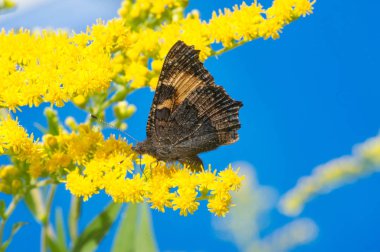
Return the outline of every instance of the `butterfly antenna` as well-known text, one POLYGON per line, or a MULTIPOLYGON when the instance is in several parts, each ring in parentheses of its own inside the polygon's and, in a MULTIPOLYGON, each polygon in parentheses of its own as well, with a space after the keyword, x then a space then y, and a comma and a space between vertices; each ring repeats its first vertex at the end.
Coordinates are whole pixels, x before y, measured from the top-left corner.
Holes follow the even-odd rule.
POLYGON ((138 141, 137 139, 133 137, 129 134, 124 131, 123 131, 117 127, 111 124, 106 122, 103 120, 92 114, 91 113, 91 118, 93 118, 94 119, 108 128, 111 128, 118 131, 120 133, 124 135, 125 135, 131 139, 135 142, 137 143, 138 141))
POLYGON ((141 154, 139 155, 140 161, 139 166, 140 170, 142 173, 145 179, 147 180, 147 177, 145 173, 145 169, 142 168, 142 155, 141 154))

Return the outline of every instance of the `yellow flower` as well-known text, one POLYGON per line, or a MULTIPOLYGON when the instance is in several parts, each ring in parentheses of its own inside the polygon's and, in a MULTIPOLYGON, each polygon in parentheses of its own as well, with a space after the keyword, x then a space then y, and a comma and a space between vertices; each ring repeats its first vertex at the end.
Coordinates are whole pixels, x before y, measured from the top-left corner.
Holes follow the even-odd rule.
POLYGON ((212 184, 215 182, 216 178, 216 170, 213 172, 209 171, 205 171, 196 175, 197 176, 197 180, 199 184, 199 190, 201 191, 206 190, 210 190, 212 184))
POLYGON ((236 174, 240 171, 238 170, 235 172, 232 168, 231 166, 227 167, 229 168, 219 172, 219 181, 222 181, 226 186, 232 190, 237 190, 240 188, 242 180, 245 178, 237 175, 239 174, 236 174))
POLYGON ((155 168, 157 170, 155 167, 161 166, 163 162, 159 161, 153 157, 147 154, 143 154, 145 155, 142 155, 141 162, 138 158, 137 164, 139 164, 143 165, 145 170, 150 170, 151 168, 155 168))
POLYGON ((31 177, 36 178, 38 178, 42 176, 46 171, 45 163, 42 154, 38 154, 40 155, 34 155, 27 161, 29 162, 28 173, 31 177))
POLYGON ((27 160, 35 154, 39 153, 39 147, 33 144, 33 133, 29 136, 23 127, 19 126, 17 119, 13 120, 9 115, 6 119, 0 121, 0 155, 7 151, 10 154, 17 156, 18 159, 23 160, 27 160))
POLYGON ((67 168, 69 164, 70 164, 72 160, 69 155, 65 154, 64 152, 58 151, 53 154, 51 158, 47 161, 46 165, 47 169, 48 172, 53 174, 54 173, 63 169, 67 168))
POLYGON ((150 86, 152 90, 155 90, 157 86, 159 78, 157 77, 153 77, 149 82, 149 86, 150 86))
POLYGON ((151 203, 151 207, 152 209, 156 209, 162 212, 165 212, 165 207, 172 207, 172 205, 171 200, 175 197, 174 193, 171 193, 170 190, 171 186, 170 179, 164 174, 158 175, 160 174, 155 174, 155 175, 151 177, 151 179, 147 181, 147 185, 146 187, 147 193, 146 197, 148 198, 147 202, 151 203))
POLYGON ((91 180, 79 174, 79 169, 75 169, 75 170, 68 173, 66 180, 66 189, 68 190, 74 195, 78 197, 83 197, 85 202, 86 200, 94 194, 98 193, 98 190, 97 190, 95 185, 93 184, 91 180))
POLYGON ((16 194, 19 192, 23 185, 22 177, 20 175, 20 170, 16 167, 12 165, 6 165, 8 166, 4 166, 0 167, 0 192, 8 194, 16 194))
POLYGON ((158 1, 152 0, 137 0, 132 3, 128 1, 123 1, 122 5, 118 12, 121 17, 128 23, 134 26, 142 26, 144 23, 147 27, 154 21, 158 20, 163 17, 166 18, 170 18, 173 14, 174 11, 186 5, 188 1, 184 0, 162 0, 158 1))
POLYGON ((197 184, 196 176, 187 168, 183 168, 181 169, 176 169, 172 170, 172 175, 171 175, 173 186, 174 186, 178 187, 178 191, 185 190, 194 190, 197 184))
POLYGON ((225 216, 228 212, 231 205, 231 196, 228 194, 225 194, 221 195, 216 195, 209 199, 208 202, 207 206, 210 212, 215 214, 215 215, 220 217, 221 216, 225 217, 225 216))
POLYGON ((0 85, 0 106, 9 108, 13 110, 20 106, 37 106, 42 102, 49 102, 61 106, 70 99, 81 95, 85 96, 108 88, 112 79, 115 74, 113 70, 113 63, 110 53, 117 39, 125 35, 126 31, 121 21, 111 21, 107 24, 99 23, 93 26, 89 33, 70 36, 65 32, 59 31, 58 32, 43 30, 38 33, 32 33, 28 30, 21 29, 17 32, 12 30, 6 33, 3 29, 0 35, 0 48, 7 48, 0 56, 0 68, 6 70, 0 72, 0 77, 2 81, 0 85))
POLYGON ((193 214, 198 208, 200 203, 196 201, 197 193, 194 189, 192 190, 189 188, 188 190, 184 190, 178 191, 177 195, 176 196, 173 200, 172 202, 173 206, 173 210, 180 210, 180 215, 186 216, 189 214, 187 213, 193 214))
POLYGON ((70 157, 74 160, 80 164, 84 162, 88 159, 90 152, 94 150, 99 142, 103 140, 103 137, 101 133, 90 130, 88 126, 82 124, 79 128, 79 134, 72 133, 70 137, 64 141, 67 148, 67 152, 70 157))
POLYGON ((108 194, 112 197, 115 202, 139 203, 144 201, 144 197, 143 197, 145 192, 144 187, 144 181, 140 174, 136 174, 132 179, 122 179, 124 178, 117 179, 111 184, 108 185, 105 189, 108 194))
POLYGON ((80 107, 84 105, 86 102, 86 97, 83 96, 83 95, 79 95, 75 97, 72 98, 74 99, 72 99, 75 104, 80 107))
POLYGON ((126 65, 124 70, 125 72, 125 76, 128 80, 132 81, 131 83, 131 87, 134 88, 139 88, 143 87, 147 85, 147 75, 149 71, 144 62, 140 63, 141 62, 131 62, 130 64, 126 65))

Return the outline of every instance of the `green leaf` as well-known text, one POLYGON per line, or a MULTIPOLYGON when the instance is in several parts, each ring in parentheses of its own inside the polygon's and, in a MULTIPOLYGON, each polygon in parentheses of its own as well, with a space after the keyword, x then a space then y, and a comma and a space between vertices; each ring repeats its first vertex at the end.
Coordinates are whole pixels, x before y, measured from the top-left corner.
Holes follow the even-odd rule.
POLYGON ((124 252, 135 251, 135 241, 137 226, 138 208, 138 204, 130 204, 125 209, 116 234, 113 243, 112 252, 117 252, 122 251, 124 252))
POLYGON ((57 234, 57 244, 61 252, 62 251, 67 251, 66 244, 66 238, 64 224, 63 217, 62 208, 58 207, 56 210, 55 219, 57 234))
POLYGON ((23 226, 29 223, 25 222, 18 222, 13 224, 11 233, 10 238, 14 236, 20 229, 23 226))
POLYGON ((1 200, 0 203, 0 215, 1 219, 4 219, 4 217, 6 209, 6 205, 4 200, 1 200))
POLYGON ((149 208, 147 204, 143 203, 141 207, 141 212, 140 223, 136 236, 136 246, 134 251, 140 251, 149 252, 158 251, 156 244, 156 243, 152 226, 151 213, 149 208))
POLYGON ((66 250, 61 250, 60 245, 59 247, 58 241, 55 241, 51 236, 47 235, 46 238, 47 245, 49 249, 53 252, 63 252, 66 250))
POLYGON ((85 229, 74 243, 73 250, 74 252, 76 251, 80 252, 95 251, 98 245, 106 234, 116 219, 122 205, 115 203, 110 203, 103 212, 98 215, 85 229))
POLYGON ((6 250, 13 238, 15 234, 19 231, 21 227, 27 224, 26 222, 18 222, 14 224, 13 224, 11 233, 8 239, 4 242, 0 248, 0 250, 1 252, 6 251, 6 250))

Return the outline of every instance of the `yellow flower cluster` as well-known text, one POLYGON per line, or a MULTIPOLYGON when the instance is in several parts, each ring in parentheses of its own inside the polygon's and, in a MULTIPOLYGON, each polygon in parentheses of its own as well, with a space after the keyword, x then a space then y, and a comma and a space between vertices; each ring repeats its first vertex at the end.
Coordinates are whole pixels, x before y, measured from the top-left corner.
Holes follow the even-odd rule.
POLYGON ((5 118, 0 120, 0 155, 9 155, 17 166, 15 165, 0 166, 0 192, 11 194, 16 194, 20 192, 26 184, 27 178, 26 169, 27 163, 28 163, 40 154, 40 149, 34 144, 33 135, 29 136, 25 130, 19 125, 17 120, 12 120, 9 115, 5 118))
POLYGON ((0 121, 0 155, 7 154, 12 158, 13 163, 17 165, 20 175, 35 178, 49 176, 54 178, 64 174, 64 169, 71 168, 74 164, 79 165, 90 158, 89 154, 91 150, 95 148, 103 138, 102 133, 91 131, 89 127, 85 125, 79 126, 77 132, 67 133, 62 131, 58 136, 47 134, 43 136, 43 142, 33 141, 33 133, 30 137, 22 126, 19 125, 17 120, 14 120, 9 117, 0 121))
POLYGON ((183 7, 187 4, 188 0, 159 0, 161 1, 153 0, 127 0, 123 2, 118 14, 132 26, 137 26, 134 28, 138 28, 142 26, 149 26, 149 24, 153 25, 158 23, 162 23, 162 18, 169 18, 174 11, 181 13, 183 11, 183 7))
POLYGON ((22 183, 22 179, 20 176, 20 170, 16 167, 12 165, 8 165, 6 166, 1 166, 0 169, 0 192, 2 192, 8 194, 17 194, 22 187, 23 181, 22 183))
MULTIPOLYGON (((243 2, 240 6, 234 5, 233 10, 227 9, 218 13, 214 12, 211 19, 207 22, 201 20, 197 11, 193 11, 185 18, 179 18, 168 23, 155 27, 137 31, 132 31, 131 36, 132 46, 124 52, 124 61, 125 83, 131 82, 132 88, 139 88, 149 84, 153 89, 156 86, 159 74, 164 58, 171 47, 177 40, 182 40, 186 43, 195 46, 195 48, 201 51, 200 56, 201 60, 205 60, 212 55, 219 54, 240 44, 259 38, 278 38, 283 27, 293 21, 312 12, 314 2, 307 0, 276 0, 271 7, 266 10, 259 4, 256 1, 249 6, 243 2), (211 45, 215 43, 223 43, 223 48, 215 52, 211 49, 211 45), (147 64, 153 59, 152 65, 147 64)), ((150 1, 145 0, 141 0, 145 6, 149 6, 150 1)), ((123 3, 130 4, 128 0, 123 3)), ((131 21, 127 19, 127 25, 131 21)))
POLYGON ((95 25, 86 33, 69 36, 67 32, 61 31, 50 31, 44 30, 33 33, 29 30, 21 29, 17 31, 12 30, 6 33, 3 29, 0 33, 0 48, 7 48, 0 53, 0 77, 1 81, 0 88, 0 107, 5 107, 14 110, 18 107, 26 105, 37 106, 42 102, 49 102, 61 106, 65 102, 80 94, 85 95, 107 89, 112 79, 119 69, 117 61, 111 58, 111 49, 119 45, 125 46, 126 32, 121 22, 112 21, 107 24, 99 23, 95 25))
POLYGON ((192 172, 187 166, 183 168, 173 164, 168 166, 163 162, 159 162, 151 157, 146 155, 143 156, 141 164, 145 167, 143 174, 134 171, 134 166, 132 161, 135 157, 133 153, 126 149, 124 153, 112 154, 112 156, 107 158, 95 158, 84 165, 84 169, 81 173, 78 168, 67 175, 66 187, 73 195, 84 197, 84 200, 104 189, 106 193, 112 197, 115 202, 137 203, 146 201, 150 203, 152 209, 156 209, 164 213, 166 208, 171 208, 180 211, 180 215, 186 216, 195 212, 198 208, 200 203, 198 201, 202 199, 208 199, 208 210, 218 216, 223 216, 228 212, 231 205, 231 196, 229 192, 239 190, 242 179, 231 167, 217 173, 209 170, 197 173, 192 172))
POLYGON ((105 140, 100 132, 94 131, 87 125, 78 125, 75 131, 70 133, 61 131, 59 135, 45 134, 42 142, 35 142, 16 121, 9 118, 0 121, 0 144, 1 154, 8 154, 16 161, 14 166, 7 166, 0 168, 0 190, 5 193, 16 193, 22 186, 22 178, 29 177, 35 178, 42 177, 50 177, 55 180, 64 180, 67 188, 73 194, 86 200, 103 189, 116 202, 127 202, 134 203, 147 201, 151 203, 152 208, 164 212, 166 207, 179 210, 181 215, 186 215, 197 210, 201 199, 207 199, 209 211, 218 216, 223 216, 228 212, 231 205, 231 191, 239 190, 242 179, 231 167, 217 173, 209 170, 198 173, 191 172, 190 168, 172 164, 168 166, 163 162, 159 162, 149 156, 143 156, 141 166, 145 167, 143 175, 135 170, 135 163, 140 161, 125 140, 118 140, 111 136, 109 139, 105 140))
POLYGON ((377 172, 379 171, 380 159, 380 135, 371 139, 370 139, 354 148, 353 155, 335 159, 314 169, 312 175, 301 178, 295 187, 291 190, 282 198, 280 206, 282 211, 286 214, 291 215, 297 215, 302 211, 304 204, 314 196, 318 194, 328 192, 342 185, 353 181, 370 173, 377 172))
POLYGON ((275 39, 279 38, 279 34, 284 26, 302 16, 312 13, 312 7, 314 3, 307 0, 275 0, 270 8, 266 10, 256 1, 249 6, 243 2, 239 8, 236 4, 233 8, 233 10, 225 9, 224 13, 220 10, 218 15, 214 12, 208 26, 211 36, 212 41, 222 42, 224 47, 232 47, 236 41, 249 41, 261 37, 266 39, 271 38, 275 39))
POLYGON ((283 27, 293 21, 312 12, 314 2, 307 0, 275 0, 270 8, 265 9, 255 1, 251 5, 243 4, 214 14, 208 22, 201 20, 197 11, 192 11, 187 17, 183 17, 183 11, 187 4, 187 0, 179 1, 125 0, 119 12, 123 19, 112 20, 106 24, 99 22, 83 33, 70 35, 63 31, 56 32, 43 30, 35 33, 23 29, 6 32, 2 30, 0 34, 0 48, 8 48, 0 54, 0 77, 2 81, 0 85, 0 106, 14 110, 21 105, 37 106, 42 102, 49 102, 60 106, 74 98, 81 98, 81 105, 85 102, 84 97, 95 92, 107 90, 112 80, 119 84, 134 89, 149 86, 155 88, 164 57, 175 42, 180 39, 200 50, 200 57, 202 61, 213 55, 219 54, 245 42, 260 38, 278 38, 283 27), (216 52, 211 49, 213 43, 222 43, 223 48, 216 52))
POLYGON ((33 135, 29 136, 23 127, 19 126, 18 121, 16 120, 12 120, 9 115, 4 119, 0 119, 0 155, 6 154, 14 156, 21 161, 28 160, 28 158, 38 153, 38 149, 36 147, 33 143, 33 135))

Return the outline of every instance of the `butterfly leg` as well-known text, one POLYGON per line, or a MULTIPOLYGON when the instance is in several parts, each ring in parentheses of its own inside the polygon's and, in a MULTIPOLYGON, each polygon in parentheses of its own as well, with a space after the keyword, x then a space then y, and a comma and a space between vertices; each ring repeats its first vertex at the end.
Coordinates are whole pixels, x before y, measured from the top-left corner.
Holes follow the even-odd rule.
POLYGON ((150 164, 150 168, 151 170, 157 168, 159 164, 160 160, 155 160, 157 161, 153 162, 150 164), (155 165, 153 168, 152 164, 156 164, 155 165))
POLYGON ((180 162, 189 166, 189 167, 192 171, 197 172, 203 171, 204 168, 202 160, 196 155, 194 156, 192 156, 181 159, 178 161, 180 162))

